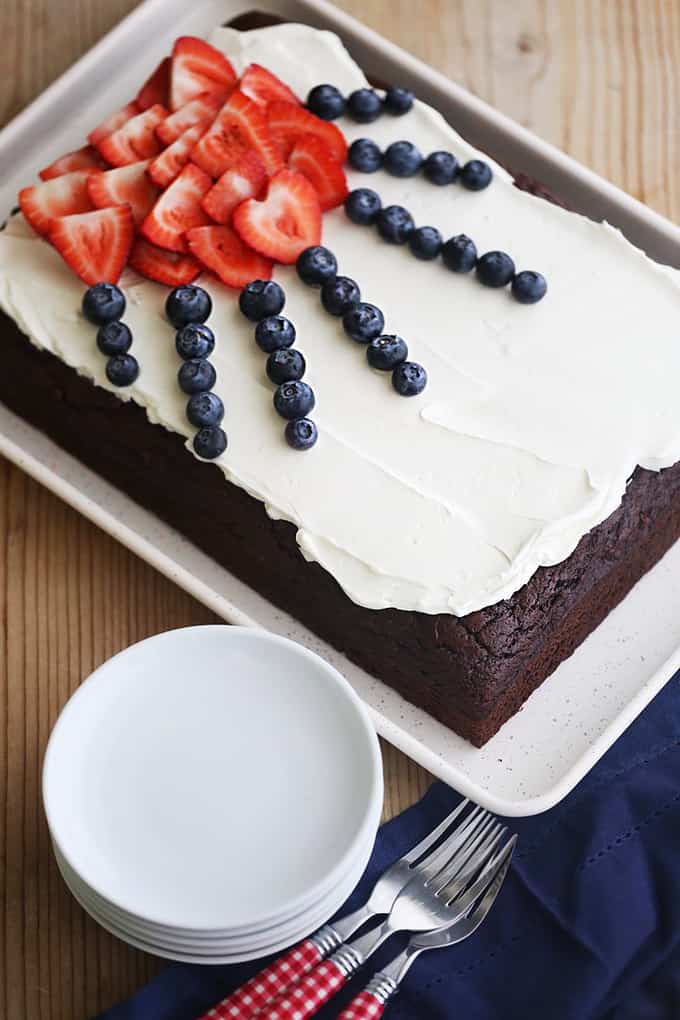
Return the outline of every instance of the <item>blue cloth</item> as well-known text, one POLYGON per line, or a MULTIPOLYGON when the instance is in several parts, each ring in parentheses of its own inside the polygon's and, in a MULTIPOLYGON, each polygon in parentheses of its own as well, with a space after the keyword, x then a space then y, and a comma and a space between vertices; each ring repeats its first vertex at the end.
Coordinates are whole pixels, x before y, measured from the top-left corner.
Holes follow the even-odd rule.
MULTIPOLYGON (((391 1020, 462 1018, 466 1020, 678 1020, 680 1016, 680 672, 571 794, 555 808, 539 816, 508 820, 520 836, 512 868, 492 912, 475 936, 453 949, 423 954, 388 1007, 391 1020)), ((171 965, 129 1001, 102 1014, 106 1020, 192 1020, 259 969, 260 963, 218 967, 171 965)), ((434 826, 459 801, 459 795, 439 782, 413 807, 381 828, 368 869, 346 908, 362 901, 379 873, 434 826)), ((339 997, 318 1016, 330 1019, 367 978, 360 973, 343 998, 339 997)), ((393 941, 373 963, 389 958, 396 949, 393 941)))

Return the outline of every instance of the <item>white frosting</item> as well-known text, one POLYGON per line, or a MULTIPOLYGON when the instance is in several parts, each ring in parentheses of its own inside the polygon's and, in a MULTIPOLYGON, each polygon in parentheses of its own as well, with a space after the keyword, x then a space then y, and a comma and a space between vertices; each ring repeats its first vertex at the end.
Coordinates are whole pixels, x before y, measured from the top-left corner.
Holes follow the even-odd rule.
MULTIPOLYGON (((548 296, 533 308, 516 304, 506 290, 494 291, 382 242, 375 231, 350 224, 341 209, 325 215, 323 240, 337 255, 341 272, 358 279, 365 297, 385 310, 386 330, 406 338, 412 358, 426 365, 430 384, 421 396, 404 400, 392 392, 389 375, 368 369, 363 347, 346 338, 340 322, 323 313, 317 293, 299 282, 293 267, 275 270, 287 296, 285 312, 295 324, 318 404, 313 414, 321 436, 314 450, 301 454, 287 448, 252 326, 237 311, 237 294, 207 279, 214 306, 216 389, 225 402, 229 447, 218 462, 227 478, 263 502, 270 516, 294 522, 302 555, 323 565, 355 602, 365 606, 463 614, 510 596, 541 566, 565 560, 583 535, 617 508, 636 464, 656 470, 680 460, 680 292, 678 273, 656 266, 615 231, 519 192, 498 166, 489 189, 475 194, 456 186, 437 188, 420 177, 408 180, 348 172, 350 187, 372 185, 388 203, 405 204, 419 224, 436 224, 446 236, 465 231, 480 248, 508 250, 519 268, 539 269, 549 280, 548 296)), ((48 245, 37 239, 18 217, 0 237, 0 304, 33 341, 109 390, 92 326, 78 312, 84 287, 48 245)), ((252 60, 272 68, 302 97, 316 83, 330 81, 346 92, 366 81, 336 37, 297 24, 246 33, 220 28, 212 38, 241 71, 252 60)), ((173 330, 162 315, 167 289, 128 273, 123 281, 141 374, 132 388, 114 392, 144 405, 150 419, 190 438, 194 432, 184 417, 185 397, 177 387, 173 330)), ((420 103, 405 118, 384 117, 368 126, 338 121, 349 140, 368 135, 382 145, 406 136, 423 150, 450 149, 464 161, 474 152, 431 108, 420 103)))

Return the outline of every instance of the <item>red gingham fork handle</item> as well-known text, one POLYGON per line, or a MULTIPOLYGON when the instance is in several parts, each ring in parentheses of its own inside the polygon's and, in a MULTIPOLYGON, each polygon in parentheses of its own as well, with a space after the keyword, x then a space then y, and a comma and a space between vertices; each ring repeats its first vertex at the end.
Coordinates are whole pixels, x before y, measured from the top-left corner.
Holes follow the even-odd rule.
POLYGON ((368 991, 364 990, 355 996, 339 1016, 337 1020, 375 1020, 383 1014, 386 1003, 368 991))
POLYGON ((305 1020, 317 1012, 330 998, 336 994, 348 979, 340 966, 330 958, 317 966, 312 971, 267 1006, 258 1016, 257 1020, 305 1020))

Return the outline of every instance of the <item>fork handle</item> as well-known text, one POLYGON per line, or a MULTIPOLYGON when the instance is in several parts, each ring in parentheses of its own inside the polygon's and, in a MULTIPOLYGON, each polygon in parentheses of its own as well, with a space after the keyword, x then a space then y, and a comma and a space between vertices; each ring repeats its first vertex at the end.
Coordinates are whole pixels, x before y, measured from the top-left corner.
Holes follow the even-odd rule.
POLYGON ((398 985, 392 978, 380 971, 375 975, 364 989, 356 995, 339 1015, 338 1020, 375 1020, 382 1015, 389 1000, 397 991, 398 985))
POLYGON ((257 1020, 305 1020, 313 1015, 332 997, 341 989, 353 971, 349 970, 336 960, 335 956, 319 964, 309 973, 272 1002, 257 1016, 257 1020))

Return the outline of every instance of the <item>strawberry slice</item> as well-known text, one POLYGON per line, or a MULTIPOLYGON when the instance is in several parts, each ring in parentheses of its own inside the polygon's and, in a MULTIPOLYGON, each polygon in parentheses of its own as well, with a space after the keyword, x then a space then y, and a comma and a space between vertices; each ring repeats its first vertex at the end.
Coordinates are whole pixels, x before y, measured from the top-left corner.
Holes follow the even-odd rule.
POLYGON ((173 48, 172 59, 170 93, 170 107, 174 112, 200 94, 205 92, 214 93, 221 93, 235 85, 237 77, 232 65, 221 52, 200 38, 189 36, 184 36, 177 39, 173 48))
POLYGON ((94 172, 91 168, 71 172, 23 189, 19 192, 18 199, 21 210, 25 218, 38 234, 47 235, 52 218, 90 211, 94 208, 88 192, 87 183, 89 176, 94 172))
POLYGON ((274 74, 262 66, 256 63, 252 63, 246 68, 239 82, 239 89, 249 98, 260 105, 264 106, 273 101, 284 101, 300 105, 300 101, 291 89, 274 74))
POLYGON ((141 88, 135 100, 139 110, 143 111, 157 104, 167 107, 169 104, 171 57, 166 57, 160 63, 141 88))
POLYGON ((207 127, 199 124, 189 129, 150 162, 147 172, 154 184, 161 188, 165 188, 177 177, 181 170, 189 161, 191 150, 204 133, 207 127))
POLYGON ((141 232, 146 239, 159 246, 172 251, 183 252, 187 250, 183 235, 189 229, 209 223, 210 219, 201 206, 201 200, 212 186, 212 179, 195 165, 188 163, 157 201, 142 224, 141 232))
POLYGON ((261 159, 253 149, 245 152, 237 164, 225 172, 205 196, 202 203, 204 209, 215 222, 222 224, 228 224, 236 207, 245 199, 258 197, 267 179, 267 175, 261 159))
POLYGON ((241 288, 254 279, 270 279, 272 268, 271 262, 250 248, 235 231, 224 225, 196 227, 187 232, 187 241, 191 252, 205 267, 215 273, 223 283, 230 287, 241 288))
POLYGON ((185 105, 162 121, 156 129, 157 136, 164 145, 170 145, 192 126, 199 124, 208 125, 214 120, 224 101, 224 96, 205 93, 185 105))
POLYGON ((138 238, 133 245, 128 260, 128 265, 141 275, 151 280, 173 287, 189 283, 201 272, 201 265, 190 254, 181 254, 167 251, 142 239, 138 238))
POLYGON ((348 194, 347 182, 341 164, 335 160, 325 145, 315 135, 303 135, 295 144, 288 161, 289 167, 305 176, 312 184, 317 194, 322 212, 334 208, 342 203, 348 194))
POLYGON ((303 134, 313 134, 327 147, 338 162, 344 162, 347 154, 347 145, 343 134, 334 124, 317 117, 302 107, 288 102, 274 101, 267 108, 267 117, 273 138, 287 159, 296 143, 303 134))
POLYGON ((87 137, 91 145, 97 147, 99 142, 120 128, 128 121, 140 112, 136 102, 130 102, 121 109, 112 114, 97 126, 87 137))
POLYGON ((79 149, 67 153, 53 161, 50 165, 39 171, 39 175, 42 180, 49 180, 77 170, 89 168, 98 169, 105 168, 106 164, 97 151, 91 146, 87 145, 79 149))
POLYGON ((235 90, 224 105, 209 129, 192 152, 192 161, 216 178, 236 164, 247 150, 254 149, 260 157, 268 174, 272 174, 282 167, 281 155, 271 136, 263 110, 239 90, 235 90))
POLYGON ((237 207, 233 215, 233 225, 242 239, 262 254, 281 263, 293 263, 305 248, 319 244, 321 236, 321 212, 317 194, 308 179, 300 173, 284 168, 271 178, 266 198, 262 201, 248 199, 237 207))
POLYGON ((143 112, 138 114, 127 121, 119 128, 96 144, 97 149, 107 162, 114 166, 122 166, 155 156, 161 149, 161 145, 156 136, 155 129, 167 115, 167 111, 161 104, 156 104, 143 112))
POLYGON ((48 238, 69 266, 88 286, 100 282, 117 282, 126 263, 134 234, 134 224, 131 211, 126 205, 73 215, 59 216, 51 221, 48 238))
POLYGON ((147 176, 147 171, 150 161, 146 160, 105 171, 94 171, 87 180, 87 187, 91 201, 96 208, 103 208, 125 204, 129 205, 136 225, 142 222, 158 198, 159 190, 147 176))

